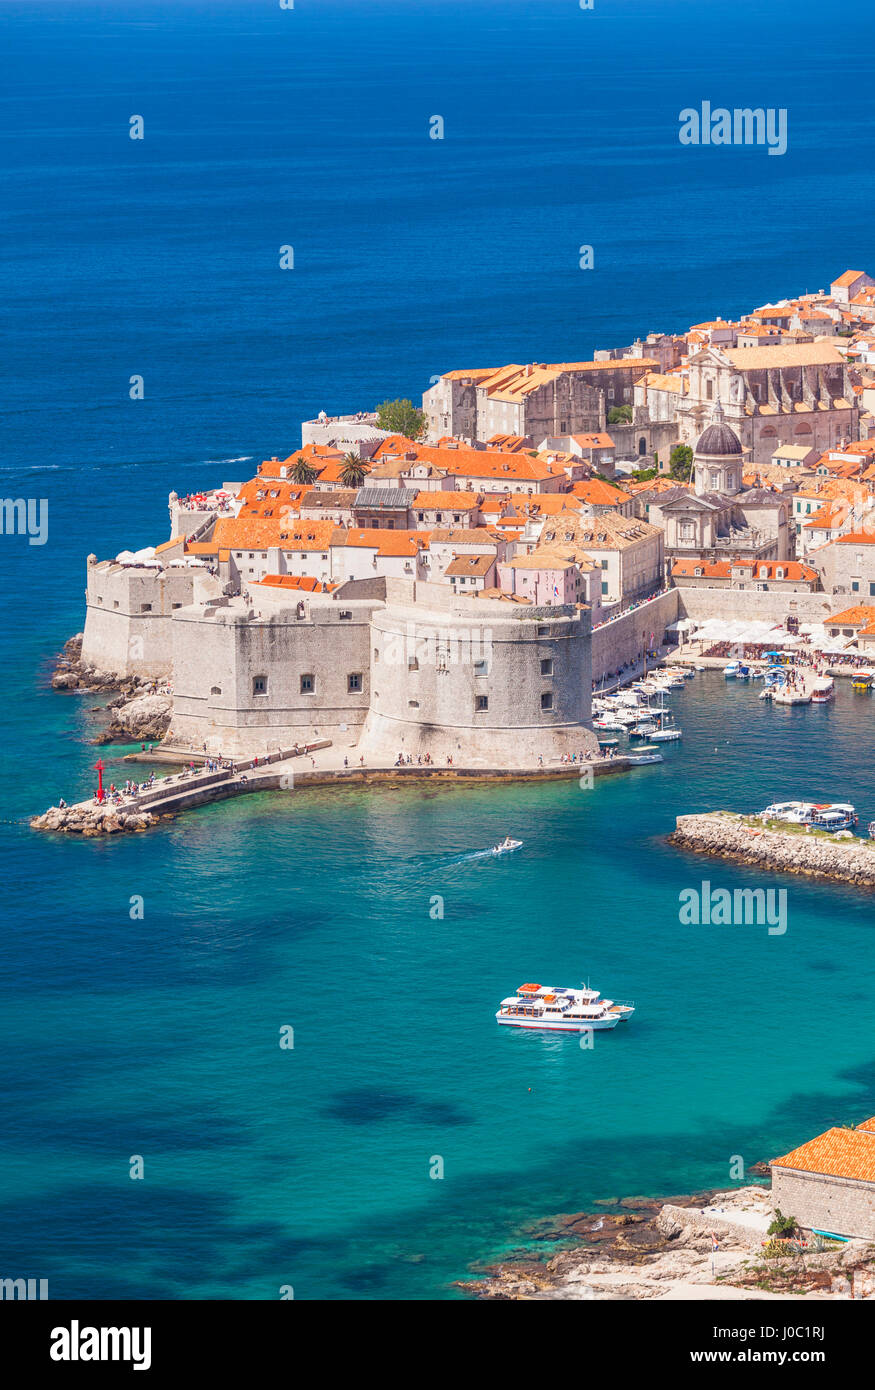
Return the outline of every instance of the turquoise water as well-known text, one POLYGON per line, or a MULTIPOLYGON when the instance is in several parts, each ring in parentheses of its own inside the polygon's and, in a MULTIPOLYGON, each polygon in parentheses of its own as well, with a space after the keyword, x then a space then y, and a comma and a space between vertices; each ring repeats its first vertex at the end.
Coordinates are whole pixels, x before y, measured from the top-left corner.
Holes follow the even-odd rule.
MULTIPOLYGON (((660 766, 600 780, 590 792, 568 783, 466 790, 302 791, 259 796, 193 813, 151 834, 102 842, 39 840, 40 884, 14 888, 3 956, 0 1049, 9 1107, 4 1144, 3 1247, 8 1265, 49 1276, 53 1295, 274 1298, 289 1283, 298 1297, 445 1297, 469 1264, 518 1244, 521 1222, 611 1196, 674 1193, 727 1182, 733 1154, 749 1164, 787 1149, 817 1130, 873 1112, 872 899, 868 894, 758 874, 674 851, 663 841, 677 812, 719 806, 743 809, 797 795, 854 799, 864 819, 875 815, 865 760, 875 703, 843 686, 833 707, 766 710, 756 689, 699 674, 671 701, 686 736, 660 766), (571 984, 583 978, 639 1006, 634 1019, 582 1051, 576 1039, 500 1030, 492 1018, 499 999, 525 979, 571 984), (789 930, 780 938, 757 926, 680 927, 677 894, 707 878, 716 886, 787 886, 789 930), (465 858, 508 830, 526 841, 522 852, 498 861, 465 858), (144 1181, 128 1177, 131 1155, 145 1159, 144 1181), (129 919, 130 897, 144 897, 144 920, 129 919), (294 1028, 294 1049, 279 1048, 280 1028, 294 1028), (444 898, 443 920, 429 916, 434 894, 444 898), (443 1159, 444 1178, 428 1177, 434 1156, 443 1159), (28 912, 32 894, 56 911, 28 912), (802 749, 819 748, 806 772, 802 749)), ((45 694, 45 713, 81 736, 89 730, 88 697, 45 694)), ((34 857, 31 831, 13 829, 20 853, 34 857)), ((93 754, 73 743, 82 770, 93 754)))
POLYGON ((872 703, 842 690, 834 708, 764 711, 751 690, 700 677, 675 700, 687 738, 657 766, 580 791, 574 786, 273 796, 217 806, 148 835, 103 843, 35 837, 21 817, 90 787, 96 698, 55 695, 45 687, 53 651, 83 623, 84 559, 166 539, 166 495, 248 475, 258 459, 295 449, 301 420, 419 393, 444 370, 512 361, 563 361, 825 284, 849 265, 869 267, 875 183, 861 160, 875 127, 867 83, 848 81, 848 33, 865 53, 875 11, 858 0, 836 13, 816 0, 611 0, 583 13, 571 0, 301 0, 293 12, 250 0, 45 1, 3 4, 0 259, 9 343, 2 401, 4 495, 49 500, 48 544, 3 536, 0 1010, 0 1242, 4 1273, 50 1278, 50 1296, 276 1297, 286 1283, 301 1297, 443 1297, 468 1263, 517 1243, 519 1223, 609 1195, 678 1191, 726 1180, 730 1155, 766 1158, 833 1122, 874 1112, 870 897, 789 879, 790 930, 679 927, 677 893, 705 879, 736 886, 755 878, 669 850, 662 841, 677 811, 803 795, 853 799, 869 819, 872 703), (598 988, 639 1001, 636 1018, 585 1053, 573 1041, 497 1029, 496 1002, 526 977, 571 983, 588 975, 598 988), (681 148, 677 112, 701 102, 789 108, 790 150, 681 148), (527 844, 502 861, 459 861, 510 830, 527 844), (278 271, 278 248, 295 245, 295 274, 278 271), (431 114, 445 116, 446 141, 427 139, 431 114), (145 141, 127 139, 131 113, 145 116, 145 141), (595 271, 579 271, 580 244, 595 246, 595 271), (145 400, 129 400, 130 375, 145 376, 145 400), (144 1181, 127 1177, 133 1154, 145 1159, 144 1181), (277 1046, 284 1024, 296 1030, 292 1052, 277 1046), (432 896, 445 897, 444 919, 429 918, 432 896))

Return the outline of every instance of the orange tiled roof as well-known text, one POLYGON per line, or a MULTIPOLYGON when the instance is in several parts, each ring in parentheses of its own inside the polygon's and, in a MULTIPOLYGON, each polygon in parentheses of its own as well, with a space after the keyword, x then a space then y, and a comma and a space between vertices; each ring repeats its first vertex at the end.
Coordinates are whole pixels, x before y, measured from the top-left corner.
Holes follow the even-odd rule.
POLYGON ((605 505, 617 507, 631 500, 631 495, 620 488, 596 478, 576 482, 572 487, 572 493, 576 496, 593 505, 605 505))
POLYGON ((252 517, 222 518, 217 521, 213 539, 216 547, 223 547, 233 550, 265 550, 272 547, 302 551, 307 550, 326 550, 336 525, 329 520, 300 521, 278 516, 272 518, 252 517))
POLYGON ((781 1167, 875 1184, 875 1134, 857 1129, 832 1128, 787 1154, 771 1161, 772 1167, 781 1167))
POLYGON ((845 287, 849 287, 858 279, 866 273, 852 270, 848 270, 830 284, 830 289, 836 286, 845 287))
POLYGON ((678 560, 672 567, 672 576, 696 577, 696 569, 703 571, 701 577, 714 578, 729 578, 733 568, 744 567, 753 571, 753 577, 773 579, 777 569, 782 569, 784 578, 797 581, 815 581, 818 577, 818 572, 812 567, 796 561, 749 561, 740 559, 714 562, 690 560, 678 560), (767 575, 761 575, 764 568, 767 575))
POLYGON ((460 446, 455 448, 421 445, 395 437, 381 442, 373 457, 374 463, 386 461, 388 455, 415 455, 406 461, 403 472, 418 463, 437 466, 449 475, 482 479, 504 479, 522 482, 539 482, 558 475, 556 467, 550 468, 542 461, 515 453, 496 450, 477 450, 460 446))
POLYGON ((860 604, 848 608, 823 620, 825 626, 864 626, 875 619, 875 606, 860 604))
POLYGON ((428 548, 429 533, 420 531, 396 530, 385 530, 377 528, 351 528, 347 530, 335 528, 332 544, 376 549, 377 553, 383 556, 403 557, 414 556, 421 550, 428 548))
POLYGON ((292 575, 267 575, 260 581, 254 583, 269 587, 273 587, 311 592, 329 592, 338 587, 336 583, 323 582, 313 577, 292 575))

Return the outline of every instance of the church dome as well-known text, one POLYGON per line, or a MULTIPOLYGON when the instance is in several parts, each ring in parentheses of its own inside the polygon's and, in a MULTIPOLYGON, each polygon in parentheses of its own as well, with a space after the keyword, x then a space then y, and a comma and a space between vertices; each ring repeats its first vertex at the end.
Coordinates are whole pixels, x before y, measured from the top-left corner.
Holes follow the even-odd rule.
POLYGON ((714 412, 713 420, 706 428, 698 440, 694 454, 712 457, 739 455, 743 453, 741 442, 735 432, 725 421, 722 409, 718 406, 714 412))

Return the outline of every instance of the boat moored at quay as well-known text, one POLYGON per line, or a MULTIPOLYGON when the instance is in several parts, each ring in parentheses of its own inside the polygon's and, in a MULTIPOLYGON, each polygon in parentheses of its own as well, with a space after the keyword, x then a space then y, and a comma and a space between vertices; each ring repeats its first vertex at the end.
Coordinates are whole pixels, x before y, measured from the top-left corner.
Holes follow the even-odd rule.
POLYGON ((535 983, 525 983, 518 988, 515 995, 502 1000, 495 1018, 500 1025, 551 1031, 576 1032, 613 1029, 620 1022, 629 1018, 634 1011, 634 1005, 627 1001, 615 1001, 601 998, 599 991, 583 987, 579 989, 545 986, 535 983))

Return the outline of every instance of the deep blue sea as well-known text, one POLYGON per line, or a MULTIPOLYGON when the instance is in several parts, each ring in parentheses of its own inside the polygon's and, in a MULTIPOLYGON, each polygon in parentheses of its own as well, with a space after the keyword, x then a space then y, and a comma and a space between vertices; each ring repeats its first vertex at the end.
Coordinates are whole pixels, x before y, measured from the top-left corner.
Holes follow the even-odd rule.
POLYGON ((786 936, 751 927, 680 927, 677 895, 692 884, 757 885, 748 873, 680 855, 663 843, 677 812, 720 805, 741 809, 796 795, 855 800, 865 820, 875 816, 870 770, 875 702, 842 689, 830 708, 764 711, 753 690, 699 675, 674 701, 686 737, 661 766, 596 784, 477 790, 280 794, 216 806, 148 835, 101 843, 36 837, 25 817, 89 787, 97 701, 46 689, 54 652, 83 622, 84 559, 166 539, 166 493, 245 476, 259 459, 294 449, 301 419, 419 393, 450 368, 565 359, 827 284, 846 267, 873 270, 873 109, 864 67, 875 29, 871 4, 733 0, 518 0, 388 3, 34 3, 0 3, 0 253, 3 331, 2 495, 49 500, 48 544, 3 535, 2 934, 0 938, 0 1264, 4 1275, 49 1278, 51 1297, 279 1298, 444 1298, 471 1263, 518 1245, 526 1221, 616 1195, 675 1193, 728 1182, 730 1158, 767 1159, 828 1126, 875 1112, 872 897, 790 878, 786 936), (494 1026, 496 1001, 524 979, 577 982, 638 1001, 635 1019, 583 1052, 573 1039, 511 1033, 494 1026), (787 108, 790 151, 680 147, 678 112, 701 103, 787 108), (508 830, 526 840, 522 853, 494 863, 463 858, 508 830), (579 246, 594 246, 595 269, 578 269, 579 246), (279 270, 281 246, 294 246, 294 271, 279 270), (144 377, 145 399, 129 399, 131 376, 144 377), (131 116, 143 117, 145 139, 129 139, 131 116), (129 1178, 131 1156, 143 1157, 145 1178, 129 1178))

